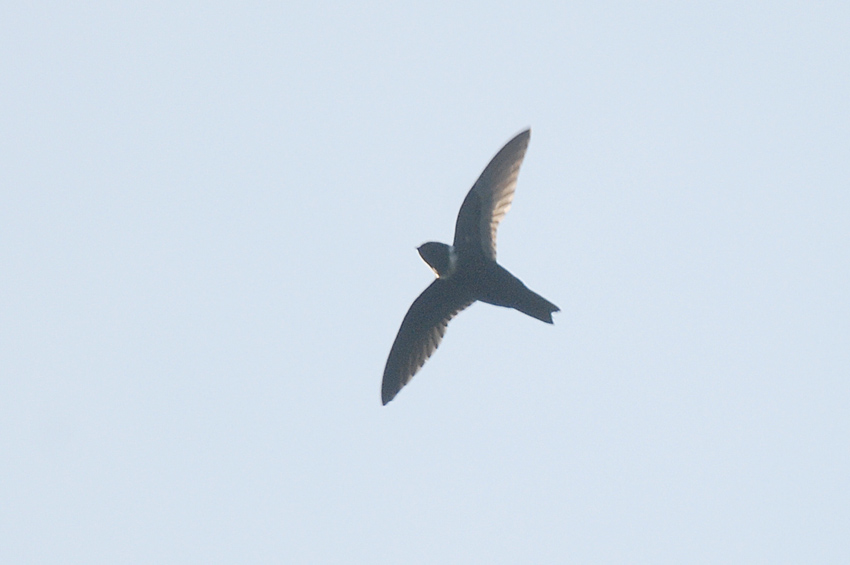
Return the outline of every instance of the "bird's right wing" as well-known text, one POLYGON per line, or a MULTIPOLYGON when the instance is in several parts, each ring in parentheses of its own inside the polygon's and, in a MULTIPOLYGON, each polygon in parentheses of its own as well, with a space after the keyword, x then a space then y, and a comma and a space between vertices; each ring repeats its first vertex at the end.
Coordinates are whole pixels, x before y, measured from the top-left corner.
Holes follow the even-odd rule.
POLYGON ((449 321, 459 312, 474 302, 472 298, 451 280, 438 278, 414 301, 404 318, 390 352, 384 371, 382 385, 382 402, 385 406, 413 377, 438 347, 446 330, 449 321))

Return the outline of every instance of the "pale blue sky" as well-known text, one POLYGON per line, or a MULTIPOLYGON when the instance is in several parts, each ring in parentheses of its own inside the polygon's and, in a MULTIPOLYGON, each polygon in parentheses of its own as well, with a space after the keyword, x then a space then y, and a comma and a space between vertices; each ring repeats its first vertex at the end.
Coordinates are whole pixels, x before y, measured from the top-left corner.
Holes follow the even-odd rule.
POLYGON ((0 10, 0 561, 9 563, 850 563, 850 10, 846 3, 546 3, 310 4, 160 4, 7 3, 0 10), (533 131, 512 209, 499 229, 499 261, 561 309, 552 327, 511 310, 476 304, 453 321, 438 352, 391 404, 380 406, 380 375, 406 308, 434 277, 414 249, 426 240, 451 241, 457 208, 492 154, 528 125, 533 131))

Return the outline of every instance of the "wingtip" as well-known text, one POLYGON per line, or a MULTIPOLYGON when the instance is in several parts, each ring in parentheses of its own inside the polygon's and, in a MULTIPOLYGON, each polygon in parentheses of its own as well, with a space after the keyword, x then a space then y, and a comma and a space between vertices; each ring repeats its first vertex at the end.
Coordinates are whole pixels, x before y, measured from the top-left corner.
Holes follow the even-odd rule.
POLYGON ((382 390, 381 401, 382 399, 382 405, 385 406, 391 401, 392 401, 397 394, 398 391, 394 392, 387 390, 382 390))
POLYGON ((516 142, 521 140, 527 142, 529 141, 531 132, 531 128, 527 127, 516 134, 512 137, 510 141, 506 145, 506 146, 510 145, 512 142, 516 142))

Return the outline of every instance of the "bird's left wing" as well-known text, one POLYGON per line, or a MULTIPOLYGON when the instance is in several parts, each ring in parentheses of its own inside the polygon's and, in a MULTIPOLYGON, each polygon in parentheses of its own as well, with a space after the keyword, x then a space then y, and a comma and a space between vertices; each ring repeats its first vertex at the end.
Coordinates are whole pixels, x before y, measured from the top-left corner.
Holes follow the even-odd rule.
POLYGON ((414 301, 404 318, 390 352, 384 371, 382 385, 382 401, 385 406, 411 379, 438 347, 446 330, 449 321, 458 313, 475 301, 462 288, 450 279, 442 279, 438 278, 414 301))
POLYGON ((525 130, 508 142, 492 159, 468 193, 460 209, 455 227, 454 246, 460 253, 469 252, 477 255, 482 254, 489 259, 496 260, 496 235, 498 226, 511 206, 516 186, 518 174, 530 139, 530 130, 525 130))

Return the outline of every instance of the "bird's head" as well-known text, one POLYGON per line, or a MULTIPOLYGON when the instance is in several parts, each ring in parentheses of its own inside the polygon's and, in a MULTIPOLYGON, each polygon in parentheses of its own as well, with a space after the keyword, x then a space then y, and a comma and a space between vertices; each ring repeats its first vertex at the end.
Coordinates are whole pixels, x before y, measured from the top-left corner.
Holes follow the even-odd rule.
POLYGON ((428 242, 417 248, 421 257, 431 268, 439 278, 448 278, 455 272, 457 260, 456 253, 453 247, 442 243, 434 242, 428 242))

